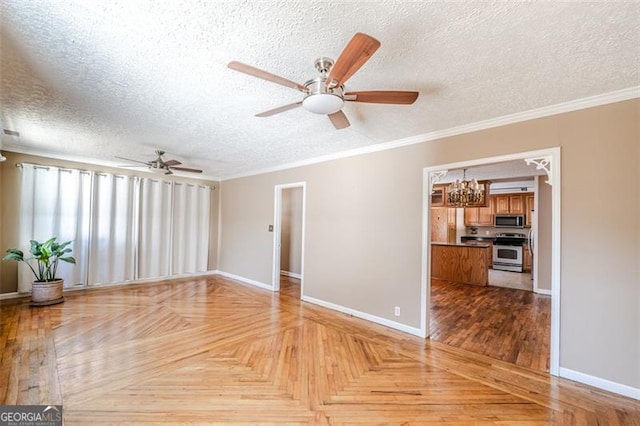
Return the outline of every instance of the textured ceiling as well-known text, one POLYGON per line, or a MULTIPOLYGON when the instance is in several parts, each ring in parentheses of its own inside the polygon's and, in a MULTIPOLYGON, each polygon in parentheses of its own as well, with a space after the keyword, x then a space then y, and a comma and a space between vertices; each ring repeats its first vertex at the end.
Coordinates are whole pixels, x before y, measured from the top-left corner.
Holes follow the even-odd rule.
POLYGON ((384 1, 289 1, 267 2, 237 1, 93 1, 7 0, 0 2, 0 118, 4 127, 21 132, 20 138, 3 137, 4 149, 92 158, 99 162, 112 161, 114 155, 151 161, 154 148, 163 148, 188 166, 203 168, 208 176, 226 177, 435 131, 640 85, 640 3, 515 3, 444 3, 384 1), (335 130, 327 118, 299 108, 268 118, 256 118, 253 114, 302 99, 300 92, 229 70, 225 64, 235 59, 301 83, 315 77, 314 60, 321 55, 336 58, 355 32, 366 32, 381 41, 381 48, 347 83, 347 90, 418 90, 421 95, 414 105, 406 106, 347 103, 344 110, 353 125, 345 130, 335 130))

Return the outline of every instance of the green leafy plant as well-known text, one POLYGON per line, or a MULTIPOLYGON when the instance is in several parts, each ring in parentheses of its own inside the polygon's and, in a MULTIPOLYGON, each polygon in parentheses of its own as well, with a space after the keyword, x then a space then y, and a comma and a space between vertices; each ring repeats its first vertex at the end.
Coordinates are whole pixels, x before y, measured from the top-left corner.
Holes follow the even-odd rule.
POLYGON ((56 236, 42 243, 34 240, 30 241, 31 248, 30 249, 31 257, 25 259, 24 254, 21 250, 13 248, 7 250, 7 255, 3 256, 3 260, 12 260, 26 263, 32 271, 37 282, 47 282, 56 280, 56 274, 59 261, 75 264, 76 262, 72 256, 65 256, 72 252, 72 249, 68 247, 72 242, 56 243, 56 236), (32 266, 31 261, 35 260, 37 269, 32 266))

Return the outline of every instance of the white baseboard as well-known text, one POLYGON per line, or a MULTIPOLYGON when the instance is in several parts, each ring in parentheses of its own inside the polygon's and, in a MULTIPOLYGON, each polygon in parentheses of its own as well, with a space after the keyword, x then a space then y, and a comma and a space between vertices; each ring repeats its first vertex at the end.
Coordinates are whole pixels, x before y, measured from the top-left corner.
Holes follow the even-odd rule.
POLYGON ((550 296, 552 294, 550 289, 543 289, 537 288, 539 289, 534 289, 534 293, 539 294, 545 295, 549 295, 550 296))
POLYGON ((630 386, 611 381, 562 367, 559 367, 559 376, 571 380, 624 396, 638 400, 640 400, 640 389, 630 386))
POLYGON ((302 275, 297 273, 281 270, 279 274, 298 279, 302 279, 302 275))
POLYGON ((329 302, 303 295, 301 299, 306 302, 307 302, 347 314, 398 330, 421 337, 425 337, 420 329, 380 317, 369 314, 329 302))
POLYGON ((203 272, 187 273, 168 276, 164 276, 132 280, 121 282, 98 284, 87 286, 82 285, 64 288, 64 292, 70 292, 81 291, 91 289, 95 289, 124 286, 136 284, 142 284, 154 282, 163 281, 174 279, 192 278, 211 275, 215 275, 217 271, 205 271, 203 272))
POLYGON ((266 290, 273 291, 273 287, 270 285, 254 280, 233 274, 218 270, 217 271, 217 275, 243 282, 266 290))
POLYGON ((12 299, 30 296, 28 295, 31 293, 24 293, 13 292, 9 293, 0 293, 0 300, 11 299, 12 299))

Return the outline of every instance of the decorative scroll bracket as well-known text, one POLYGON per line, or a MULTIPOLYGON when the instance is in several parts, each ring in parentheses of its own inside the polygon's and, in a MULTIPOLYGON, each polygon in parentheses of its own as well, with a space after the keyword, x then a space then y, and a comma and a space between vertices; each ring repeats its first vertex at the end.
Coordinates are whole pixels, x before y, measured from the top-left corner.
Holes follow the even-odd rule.
POLYGON ((432 191, 433 189, 433 185, 437 184, 448 172, 448 170, 444 170, 440 171, 430 172, 431 182, 431 186, 430 190, 432 191))
POLYGON ((553 176, 552 163, 552 158, 549 154, 549 156, 530 158, 524 160, 527 165, 536 164, 536 170, 544 170, 549 178, 545 182, 550 185, 552 185, 551 181, 553 176))

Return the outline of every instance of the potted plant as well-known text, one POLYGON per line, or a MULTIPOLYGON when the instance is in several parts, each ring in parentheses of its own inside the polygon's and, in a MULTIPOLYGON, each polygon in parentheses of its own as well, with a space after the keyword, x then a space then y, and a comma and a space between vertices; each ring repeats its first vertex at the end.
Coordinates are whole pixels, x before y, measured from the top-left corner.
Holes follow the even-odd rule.
POLYGON ((12 260, 26 263, 32 271, 35 278, 33 282, 32 291, 31 306, 43 306, 61 303, 64 301, 63 294, 63 279, 56 278, 56 274, 59 261, 75 264, 76 262, 74 258, 68 255, 72 250, 69 246, 72 242, 56 243, 56 236, 42 243, 34 240, 30 241, 30 251, 31 257, 25 259, 24 254, 21 250, 13 248, 7 250, 7 254, 2 260, 12 260), (36 268, 29 262, 36 260, 36 268))

